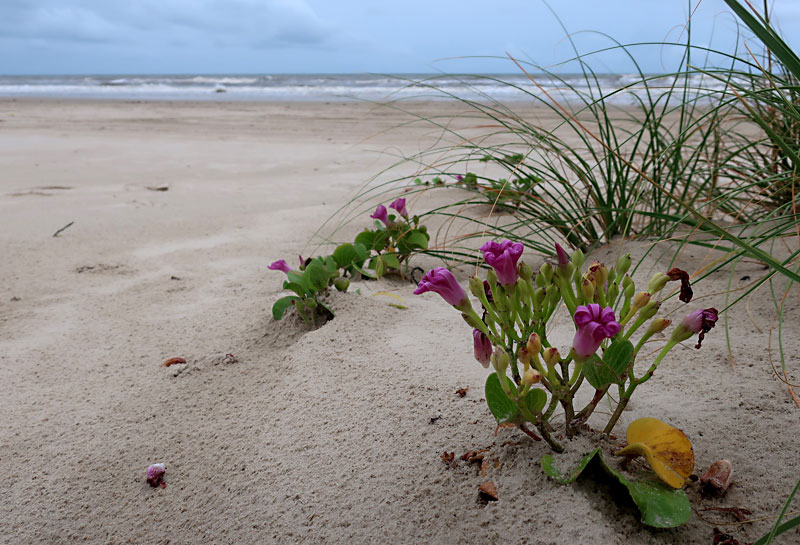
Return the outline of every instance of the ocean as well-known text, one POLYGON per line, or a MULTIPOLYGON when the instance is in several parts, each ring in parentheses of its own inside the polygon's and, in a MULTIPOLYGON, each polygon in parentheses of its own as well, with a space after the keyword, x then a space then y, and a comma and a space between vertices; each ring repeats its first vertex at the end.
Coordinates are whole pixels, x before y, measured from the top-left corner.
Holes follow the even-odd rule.
MULTIPOLYGON (((68 75, 0 76, 0 97, 66 98, 139 100, 270 101, 339 101, 360 100, 364 101, 409 100, 451 100, 455 98, 474 100, 528 101, 535 97, 570 102, 579 101, 581 96, 596 96, 625 88, 615 100, 622 102, 632 102, 645 96, 646 91, 637 75, 623 74, 600 75, 589 85, 582 74, 570 74, 558 76, 533 75, 539 87, 523 73, 485 75, 422 75, 418 74, 394 76, 363 74, 245 75, 68 75)), ((651 80, 648 84, 664 90, 672 82, 667 77, 651 80)), ((697 79, 690 82, 696 88, 709 88, 710 82, 697 79)))

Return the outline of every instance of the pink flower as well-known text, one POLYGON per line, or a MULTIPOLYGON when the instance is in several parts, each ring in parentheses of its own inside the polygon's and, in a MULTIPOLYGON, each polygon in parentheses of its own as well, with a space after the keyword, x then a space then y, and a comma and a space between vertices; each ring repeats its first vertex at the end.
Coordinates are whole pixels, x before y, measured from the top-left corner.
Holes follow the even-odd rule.
POLYGON ((673 336, 680 335, 684 337, 680 340, 684 340, 693 334, 699 333, 698 344, 694 347, 699 349, 704 339, 705 333, 709 332, 715 325, 718 319, 718 311, 714 308, 708 308, 706 309, 699 309, 692 312, 685 316, 681 323, 674 331, 673 336))
POLYGON ((431 291, 438 294, 449 304, 455 307, 463 306, 468 301, 467 296, 464 290, 458 283, 450 271, 443 267, 437 267, 427 272, 420 281, 418 287, 413 293, 420 294, 431 291))
POLYGON ((388 211, 384 205, 378 205, 375 211, 370 217, 374 219, 382 221, 384 224, 388 225, 388 211))
POLYGON ((522 254, 524 248, 522 244, 513 242, 509 240, 505 240, 500 243, 492 241, 488 242, 481 246, 480 250, 484 253, 484 258, 487 264, 493 267, 497 275, 499 283, 503 285, 512 285, 516 283, 518 275, 517 268, 517 263, 522 254))
POLYGON ((408 214, 406 207, 406 198, 398 198, 388 206, 397 211, 402 217, 407 218, 408 214))
POLYGON ((578 305, 574 315, 574 319, 577 329, 573 342, 573 347, 577 355, 582 358, 587 358, 595 353, 604 339, 613 337, 621 330, 621 326, 616 320, 613 310, 609 307, 601 309, 600 304, 578 305))
POLYGON ((482 332, 477 329, 473 329, 474 353, 475 359, 482 364, 484 368, 488 368, 493 350, 493 346, 487 336, 482 332))
POLYGON ((559 267, 565 267, 570 261, 569 257, 561 245, 557 243, 555 243, 556 252, 557 256, 558 262, 559 267))
POLYGON ((278 270, 288 274, 291 270, 291 269, 285 260, 281 259, 274 262, 268 266, 268 269, 273 270, 278 270))

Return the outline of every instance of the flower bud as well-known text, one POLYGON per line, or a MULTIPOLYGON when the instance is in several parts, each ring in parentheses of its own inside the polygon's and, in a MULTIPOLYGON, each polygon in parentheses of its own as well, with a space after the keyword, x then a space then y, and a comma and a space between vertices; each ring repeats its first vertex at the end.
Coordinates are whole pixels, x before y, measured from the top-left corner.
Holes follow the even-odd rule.
POLYGON ((537 383, 541 381, 542 377, 541 373, 535 369, 531 368, 524 372, 522 379, 524 385, 529 386, 537 383))
POLYGON ((633 287, 634 290, 635 288, 632 278, 629 275, 625 274, 622 280, 622 284, 623 290, 629 289, 629 287, 633 287))
POLYGON ((661 303, 654 300, 647 303, 641 310, 639 315, 639 319, 643 320, 647 320, 653 317, 658 311, 660 307, 661 303))
POLYGON ((530 336, 527 342, 526 347, 529 353, 533 355, 538 354, 541 350, 541 342, 540 338, 538 334, 534 332, 530 336))
POLYGON ((544 287, 552 281, 553 275, 553 267, 548 263, 544 263, 541 267, 537 276, 536 281, 538 286, 544 287), (541 285, 540 282, 540 277, 541 279, 541 285))
POLYGON ((589 271, 593 277, 596 288, 601 289, 605 289, 608 278, 608 271, 605 265, 596 261, 589 267, 589 271))
POLYGON ((470 291, 474 296, 480 300, 485 294, 483 281, 476 276, 474 276, 469 279, 469 287, 470 291))
POLYGON ((633 308, 635 311, 641 309, 650 302, 651 295, 647 292, 638 292, 633 298, 633 308))
POLYGON ((616 300, 619 293, 619 284, 615 281, 610 284, 607 291, 607 300, 612 303, 616 300))
POLYGON ((552 347, 545 349, 543 358, 548 367, 551 367, 555 365, 560 362, 561 358, 560 354, 557 348, 552 347))
POLYGON ((563 269, 567 264, 569 262, 569 258, 567 254, 561 245, 557 243, 555 243, 556 254, 558 262, 559 269, 563 269))
POLYGON ((336 289, 341 292, 346 292, 350 284, 350 280, 344 277, 337 277, 333 282, 336 289))
POLYGON ((475 358, 484 368, 488 368, 493 350, 492 344, 486 335, 477 329, 473 329, 474 354, 475 358))
POLYGON ((518 273, 520 277, 524 280, 530 280, 533 276, 533 272, 531 268, 528 264, 524 262, 520 262, 518 266, 518 273))
POLYGON ((540 288, 536 289, 533 296, 534 306, 537 309, 541 309, 545 300, 546 292, 544 288, 540 287, 540 288))
POLYGON ((546 300, 552 303, 557 302, 560 298, 560 293, 558 287, 554 284, 550 284, 546 290, 546 300))
POLYGON ((527 282, 517 282, 517 288, 520 297, 523 302, 529 301, 530 295, 527 282))
POLYGON ((590 303, 593 301, 595 292, 595 286, 593 282, 588 278, 585 275, 581 284, 581 293, 586 301, 590 303))
POLYGON ((492 365, 497 373, 500 377, 504 376, 510 362, 510 357, 502 347, 495 347, 494 351, 490 359, 492 365))
POLYGON ((486 328, 485 324, 481 321, 480 317, 473 312, 466 313, 462 313, 462 317, 467 324, 476 329, 486 328))
POLYGON ((630 268, 632 261, 630 253, 627 253, 619 258, 616 264, 615 269, 616 274, 618 278, 624 276, 630 268))
POLYGON ((531 355, 525 346, 519 348, 518 355, 518 359, 526 368, 530 365, 531 355))
POLYGON ((576 249, 573 254, 571 261, 577 269, 580 269, 583 265, 585 261, 585 257, 583 253, 580 249, 576 249))
POLYGON ((304 305, 306 309, 311 310, 315 309, 317 307, 317 303, 315 299, 311 298, 308 298, 304 300, 304 305))
POLYGON ((646 334, 651 335, 659 333, 665 330, 671 323, 671 321, 663 318, 656 318, 650 323, 646 334))
POLYGON ((655 294, 662 290, 666 285, 670 278, 669 276, 663 273, 656 273, 651 279, 648 285, 648 293, 655 294))

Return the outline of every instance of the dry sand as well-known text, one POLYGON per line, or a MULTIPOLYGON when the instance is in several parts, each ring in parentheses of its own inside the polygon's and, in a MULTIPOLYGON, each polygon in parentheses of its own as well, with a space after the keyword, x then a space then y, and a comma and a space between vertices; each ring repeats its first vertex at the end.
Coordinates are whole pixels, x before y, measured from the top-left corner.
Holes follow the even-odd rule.
MULTIPOLYGON (((486 373, 471 357, 470 330, 436 295, 415 297, 404 283, 362 284, 362 294, 334 295, 335 320, 310 333, 295 319, 273 322, 269 308, 280 293, 281 274, 265 269, 274 258, 293 261, 323 220, 349 199, 361 183, 392 162, 391 152, 412 153, 429 144, 432 132, 415 126, 382 133, 406 119, 402 114, 362 104, 162 103, 21 101, 0 100, 0 241, 3 259, 0 268, 0 543, 598 543, 711 543, 715 525, 746 543, 764 533, 797 478, 798 409, 771 370, 766 348, 773 307, 765 290, 729 315, 735 368, 728 361, 723 328, 718 325, 699 352, 688 346, 676 349, 638 394, 615 431, 639 416, 658 416, 683 429, 694 442, 698 472, 718 458, 730 458, 736 470, 735 484, 723 499, 702 499, 694 485, 687 489, 695 507, 743 507, 761 521, 739 526, 728 512, 696 511, 687 525, 673 530, 652 530, 640 524, 635 509, 614 489, 592 478, 564 488, 545 478, 538 463, 547 448, 512 429, 498 432, 481 396, 486 373), (492 445, 486 476, 458 457, 466 451, 492 445), (166 463, 166 489, 145 484, 145 469, 153 462, 166 463), (477 486, 489 480, 496 484, 500 501, 479 504, 477 486), (409 308, 390 308, 385 297, 367 295, 379 289, 395 291, 409 308), (184 356, 186 366, 163 368, 162 360, 184 356), (439 459, 443 451, 456 453, 454 469, 439 459), (55 238, 51 234, 70 222, 75 223, 55 238), (463 399, 454 390, 471 387, 463 399)), ((728 275, 720 274, 697 285, 698 305, 723 307, 728 275)), ((787 309, 784 347, 790 365, 796 367, 798 305, 787 309)), ((558 461, 564 466, 589 449, 596 436, 583 436, 558 461)), ((761 272, 757 264, 739 266, 732 282, 761 272)), ((698 251, 684 256, 692 272, 706 255, 698 251)), ((650 257, 640 276, 666 266, 650 257)), ((568 344, 569 325, 561 322, 555 329, 568 344)), ((797 529, 777 542, 800 543, 797 529)), ((456 106, 419 106, 430 114, 456 106)), ((613 249, 598 255, 612 262, 613 249)))

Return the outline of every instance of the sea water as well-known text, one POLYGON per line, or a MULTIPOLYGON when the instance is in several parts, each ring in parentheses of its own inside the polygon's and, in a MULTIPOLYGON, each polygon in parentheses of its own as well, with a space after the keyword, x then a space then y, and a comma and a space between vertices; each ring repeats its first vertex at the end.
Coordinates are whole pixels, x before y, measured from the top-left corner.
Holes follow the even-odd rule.
MULTIPOLYGON (((327 101, 446 100, 460 99, 486 101, 549 101, 584 102, 611 95, 614 101, 631 102, 667 92, 676 80, 666 77, 650 77, 646 87, 642 82, 642 76, 627 74, 595 75, 589 80, 583 74, 549 75, 516 74, 456 75, 398 75, 350 74, 254 75, 60 75, 0 76, 0 97, 21 97, 144 100, 215 100, 284 101, 323 100, 327 101)), ((689 80, 689 87, 699 93, 714 92, 722 89, 721 84, 695 76, 689 80)))

